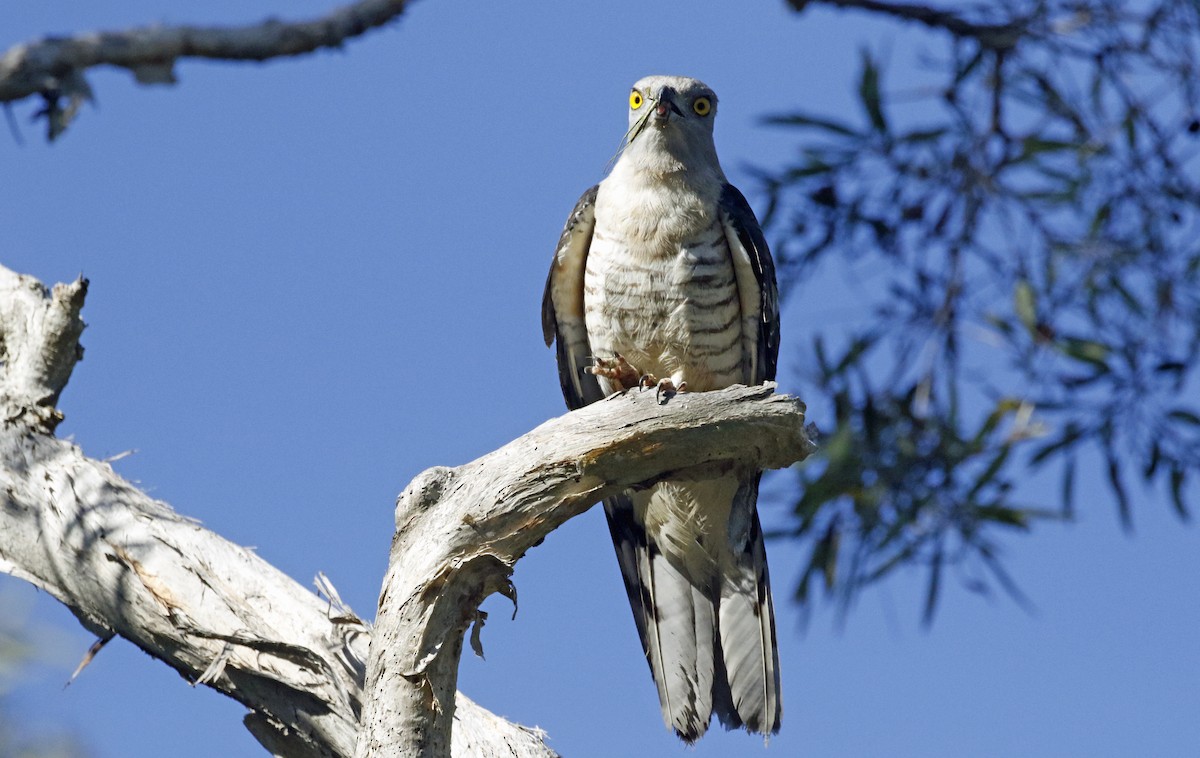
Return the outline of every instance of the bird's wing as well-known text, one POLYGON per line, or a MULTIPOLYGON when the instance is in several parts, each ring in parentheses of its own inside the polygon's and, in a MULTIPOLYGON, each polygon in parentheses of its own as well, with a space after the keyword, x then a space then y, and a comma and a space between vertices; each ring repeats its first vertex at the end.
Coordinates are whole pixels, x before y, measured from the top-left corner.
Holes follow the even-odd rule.
POLYGON ((547 347, 557 341, 557 360, 561 386, 568 408, 576 409, 602 398, 603 393, 595 377, 583 370, 591 363, 591 353, 587 336, 584 312, 584 277, 587 257, 595 225, 595 203, 599 185, 586 191, 580 198, 564 226, 547 279, 542 306, 542 326, 547 347))
MULTIPOLYGON (((745 726, 753 732, 770 733, 778 731, 781 714, 779 665, 773 609, 764 542, 756 506, 759 474, 743 478, 731 505, 728 525, 729 551, 722 558, 719 615, 719 637, 723 675, 717 677, 714 712, 727 727, 745 726)), ((731 184, 724 185, 720 200, 721 220, 733 262, 743 319, 743 353, 746 363, 744 375, 750 385, 775 379, 779 346, 779 301, 773 261, 760 225, 743 195, 731 184)))
POLYGON ((749 327, 744 332, 743 349, 749 363, 745 376, 748 384, 758 384, 775 379, 780 339, 779 334, 779 301, 773 261, 763 233, 755 215, 741 192, 731 184, 724 184, 719 203, 721 220, 732 256, 744 321, 749 327))

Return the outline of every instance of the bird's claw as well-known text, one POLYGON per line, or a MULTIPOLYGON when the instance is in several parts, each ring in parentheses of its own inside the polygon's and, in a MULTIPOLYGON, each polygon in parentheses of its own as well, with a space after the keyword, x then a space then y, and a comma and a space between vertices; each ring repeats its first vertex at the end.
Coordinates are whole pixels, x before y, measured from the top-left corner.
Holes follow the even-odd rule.
POLYGON ((676 386, 670 377, 657 381, 656 401, 659 405, 664 404, 679 392, 687 390, 687 382, 685 381, 676 386))
POLYGON ((660 379, 649 373, 641 373, 620 354, 615 354, 614 359, 594 358, 594 365, 584 368, 587 373, 607 379, 612 386, 613 392, 622 392, 634 387, 643 389, 656 388, 656 402, 663 404, 680 391, 686 390, 687 382, 680 382, 677 386, 670 377, 660 379))
POLYGON ((616 354, 613 360, 608 360, 598 357, 594 358, 594 365, 585 368, 585 372, 608 379, 616 393, 640 385, 644 377, 621 354, 616 354))

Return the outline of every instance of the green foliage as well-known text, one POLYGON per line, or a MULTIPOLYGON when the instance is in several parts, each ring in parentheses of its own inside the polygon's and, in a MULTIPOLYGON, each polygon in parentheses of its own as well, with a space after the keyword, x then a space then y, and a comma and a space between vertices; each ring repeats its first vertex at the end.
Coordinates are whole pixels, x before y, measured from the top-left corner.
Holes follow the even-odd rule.
POLYGON ((772 116, 767 122, 794 132, 801 145, 796 163, 759 174, 770 207, 765 219, 785 294, 803 299, 805 283, 819 266, 851 279, 859 318, 852 325, 811 326, 802 349, 811 408, 833 407, 820 455, 799 470, 803 488, 790 531, 814 545, 796 594, 807 601, 813 580, 848 604, 856 590, 907 564, 928 566, 927 620, 933 614, 946 565, 971 561, 988 580, 973 585, 1017 591, 997 559, 996 535, 1048 516, 1072 516, 1078 467, 1098 468, 1124 525, 1133 526, 1130 484, 1136 476, 1188 519, 1188 486, 1200 472, 1200 107, 1200 5, 1186 0, 1021 1, 951 13, 892 3, 834 3, 925 23, 945 43, 944 54, 930 69, 934 87, 889 88, 880 62, 864 51, 858 88, 863 124, 803 111, 772 116), (1018 500, 1052 475, 1059 479, 1025 504, 1018 500))

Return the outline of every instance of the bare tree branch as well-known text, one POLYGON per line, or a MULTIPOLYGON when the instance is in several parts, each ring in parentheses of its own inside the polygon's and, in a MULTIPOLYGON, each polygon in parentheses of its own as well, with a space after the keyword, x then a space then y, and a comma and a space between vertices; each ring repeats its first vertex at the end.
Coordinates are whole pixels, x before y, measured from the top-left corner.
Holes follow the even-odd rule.
POLYGON ((75 365, 82 355, 79 339, 84 327, 80 314, 87 288, 87 280, 79 279, 70 284, 58 284, 50 291, 33 277, 19 275, 0 267, 0 365, 4 366, 0 379, 0 406, 5 422, 20 420, 50 433, 62 417, 54 406, 75 365))
MULTIPOLYGON (((0 267, 0 412, 0 571, 26 580, 63 602, 88 629, 104 640, 118 634, 177 670, 189 682, 206 684, 248 706, 247 727, 273 754, 290 756, 349 756, 354 749, 370 627, 351 612, 338 611, 247 549, 231 543, 145 495, 113 472, 109 464, 86 458, 78 447, 45 434, 62 417, 47 400, 61 391, 78 355, 79 315, 87 285, 82 280, 48 290, 35 280, 0 267)), ((554 756, 538 732, 506 722, 459 695, 455 755, 554 756)))
POLYGON ((671 477, 709 477, 733 468, 758 469, 784 467, 810 453, 802 402, 775 394, 773 385, 676 396, 668 405, 658 405, 653 392, 633 392, 553 419, 499 450, 456 469, 435 468, 419 476, 402 494, 377 630, 345 608, 326 584, 326 603, 245 548, 232 544, 139 491, 102 462, 86 458, 77 447, 47 434, 62 416, 52 407, 78 357, 85 282, 57 286, 52 293, 38 282, 0 267, 0 411, 0 570, 26 580, 59 599, 101 640, 120 635, 174 668, 191 683, 205 684, 249 707, 245 725, 274 755, 326 757, 392 755, 553 757, 540 732, 501 720, 454 691, 464 630, 480 620, 479 603, 494 591, 516 598, 509 577, 516 561, 562 523, 614 492, 671 477), (363 689, 370 638, 369 688, 363 689))
POLYGON ((787 0, 796 11, 803 11, 809 4, 818 4, 844 9, 856 9, 894 17, 900 20, 920 23, 931 28, 944 30, 957 37, 967 37, 977 39, 984 47, 1000 50, 1013 47, 1028 29, 1024 22, 1018 21, 1001 24, 990 24, 973 22, 959 14, 925 5, 879 0, 787 0))
POLYGON ((84 33, 69 37, 49 37, 13 47, 0 56, 0 102, 11 103, 39 93, 45 99, 45 108, 39 113, 49 120, 51 140, 65 128, 83 101, 91 99, 91 91, 83 75, 87 69, 106 64, 130 69, 140 83, 174 83, 173 65, 177 59, 188 57, 228 60, 262 61, 273 58, 302 55, 324 48, 339 47, 347 40, 394 20, 406 9, 409 0, 361 0, 309 21, 287 23, 272 18, 257 24, 238 27, 154 26, 118 31, 84 33))
POLYGON ((397 525, 368 668, 367 697, 356 756, 366 758, 389 746, 405 756, 447 756, 454 715, 453 698, 464 631, 478 618, 480 602, 495 591, 516 600, 509 578, 516 561, 558 526, 605 497, 670 476, 707 478, 736 469, 782 468, 806 457, 813 447, 804 429, 804 405, 795 398, 774 394, 774 384, 751 387, 736 386, 719 392, 678 394, 666 405, 659 405, 653 392, 633 392, 612 397, 548 422, 497 451, 456 469, 432 468, 413 481, 401 497, 396 513, 397 525))

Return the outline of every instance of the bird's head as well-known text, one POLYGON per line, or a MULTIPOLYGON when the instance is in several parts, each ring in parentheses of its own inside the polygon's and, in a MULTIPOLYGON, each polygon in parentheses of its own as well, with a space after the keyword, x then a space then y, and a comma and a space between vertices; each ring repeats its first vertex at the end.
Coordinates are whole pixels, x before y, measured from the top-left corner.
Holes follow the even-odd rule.
POLYGON ((699 80, 685 77, 656 75, 645 77, 635 83, 629 95, 629 127, 623 144, 624 158, 655 163, 655 157, 672 157, 684 167, 708 164, 716 165, 716 153, 713 138, 713 125, 717 108, 717 98, 713 90, 699 80))

